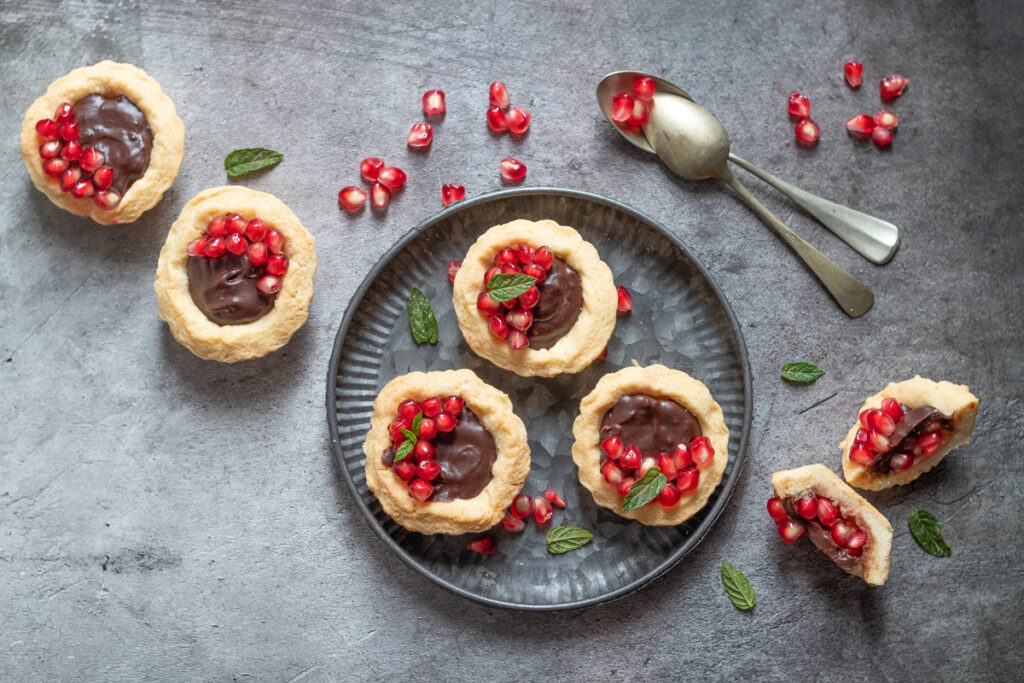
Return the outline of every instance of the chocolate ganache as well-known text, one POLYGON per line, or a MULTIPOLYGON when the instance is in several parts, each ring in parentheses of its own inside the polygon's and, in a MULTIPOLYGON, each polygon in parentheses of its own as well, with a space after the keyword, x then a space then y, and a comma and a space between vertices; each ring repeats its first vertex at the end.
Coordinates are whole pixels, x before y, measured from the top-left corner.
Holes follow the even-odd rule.
POLYGON ((548 349, 555 345, 574 325, 580 314, 583 304, 583 296, 581 279, 577 272, 561 259, 555 258, 543 282, 537 285, 540 295, 539 300, 533 311, 533 323, 527 332, 530 342, 530 347, 536 349, 548 349))
MULTIPOLYGON (((435 489, 430 501, 445 502, 455 499, 470 499, 478 495, 492 479, 492 468, 497 456, 496 446, 493 438, 467 405, 459 415, 455 429, 446 433, 440 432, 431 441, 435 448, 434 461, 441 467, 441 474, 432 483, 435 489)), ((382 455, 382 461, 387 468, 392 465, 396 449, 393 445, 382 455)))
POLYGON ((105 156, 105 164, 113 169, 113 181, 111 186, 123 196, 130 185, 144 174, 149 165, 153 139, 153 133, 144 115, 132 102, 122 95, 111 98, 107 98, 99 94, 90 94, 73 104, 76 118, 79 124, 79 141, 82 147, 94 146, 105 156))
POLYGON ((926 432, 937 429, 952 430, 953 426, 952 417, 931 406, 922 406, 912 409, 902 406, 905 414, 896 425, 895 430, 888 438, 890 447, 888 451, 877 456, 871 470, 884 475, 892 471, 891 462, 894 456, 901 452, 910 452, 913 448, 917 439, 926 432))
POLYGON ((796 502, 799 498, 790 497, 783 499, 783 506, 790 519, 798 522, 806 528, 807 536, 818 549, 828 556, 831 561, 845 571, 851 571, 861 563, 863 557, 851 555, 848 549, 840 547, 833 541, 830 530, 821 524, 816 518, 809 520, 800 516, 796 508, 796 502))
POLYGON ((187 267, 190 293, 193 301, 209 320, 219 325, 235 325, 249 323, 262 317, 274 307, 276 294, 265 295, 257 289, 257 282, 263 274, 263 267, 253 266, 246 257, 227 253, 223 257, 213 258, 189 256, 187 267))
POLYGON ((695 438, 702 435, 702 430, 698 421, 690 411, 671 400, 654 398, 644 394, 625 395, 607 412, 602 421, 599 434, 601 440, 613 436, 619 436, 624 446, 633 445, 640 449, 643 456, 655 457, 662 453, 672 454, 677 444, 682 443, 688 444, 695 438))

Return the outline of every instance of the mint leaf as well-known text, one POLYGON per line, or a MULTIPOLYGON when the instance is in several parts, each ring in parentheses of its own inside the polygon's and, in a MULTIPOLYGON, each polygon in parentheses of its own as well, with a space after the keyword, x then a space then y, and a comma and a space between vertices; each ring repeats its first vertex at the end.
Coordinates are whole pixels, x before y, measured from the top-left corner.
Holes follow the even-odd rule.
POLYGON ((752 609, 756 603, 756 593, 746 577, 742 572, 727 562, 723 561, 721 569, 721 580, 728 596, 734 606, 741 610, 746 611, 752 609))
POLYGON ((573 525, 562 525, 550 529, 546 535, 547 549, 550 554, 560 554, 581 548, 593 539, 593 534, 583 528, 573 525))
POLYGON ((437 322, 429 300, 418 287, 413 287, 408 298, 408 314, 410 327, 414 340, 419 344, 426 343, 437 344, 439 331, 437 322))
POLYGON ((793 362, 782 365, 781 372, 781 377, 785 380, 795 384, 807 384, 812 383, 825 374, 825 371, 810 363, 804 362, 793 362))
POLYGON ((403 429, 399 430, 406 436, 406 439, 400 446, 393 460, 393 464, 402 460, 409 456, 418 440, 423 417, 422 413, 418 413, 414 419, 411 426, 411 430, 403 429))
POLYGON ((909 516, 908 524, 911 532, 917 542, 923 550, 936 557, 951 557, 951 550, 944 540, 939 522, 933 515, 924 510, 919 510, 909 516))
POLYGON ((487 284, 488 293, 493 301, 500 303, 512 300, 524 293, 537 282, 537 278, 520 273, 500 273, 491 277, 487 284))
POLYGON ((415 445, 415 439, 407 439, 399 446, 392 463, 393 464, 403 460, 410 455, 415 445))
POLYGON ((630 511, 641 507, 655 499, 665 487, 667 483, 667 478, 658 467, 651 467, 643 477, 633 483, 621 506, 622 511, 630 511))
POLYGON ((226 156, 224 163, 228 176, 234 178, 278 164, 283 158, 283 154, 275 151, 263 148, 236 149, 226 156))

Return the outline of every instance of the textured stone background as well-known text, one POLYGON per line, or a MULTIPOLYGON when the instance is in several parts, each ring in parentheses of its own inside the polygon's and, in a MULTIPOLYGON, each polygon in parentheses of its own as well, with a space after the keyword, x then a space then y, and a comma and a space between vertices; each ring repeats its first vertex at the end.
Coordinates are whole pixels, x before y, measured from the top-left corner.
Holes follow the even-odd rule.
POLYGON ((340 5, 313 0, 301 3, 0 3, 0 134, 0 424, 0 668, 7 679, 150 678, 301 680, 452 679, 854 678, 916 680, 1017 678, 1024 663, 1021 610, 1022 374, 1024 251, 1019 233, 1024 129, 1024 8, 1006 0, 889 2, 676 3, 354 2, 340 5), (676 569, 637 595, 577 614, 527 615, 490 610, 454 597, 410 571, 373 538, 342 485, 328 447, 322 386, 333 337, 352 292, 393 240, 440 208, 439 184, 460 181, 472 196, 500 187, 496 162, 511 152, 529 165, 527 184, 577 187, 625 201, 671 227, 713 272, 741 320, 754 371, 755 409, 750 456, 732 502, 706 541, 676 569), (316 236, 320 265, 309 322, 287 347, 265 359, 228 367, 198 360, 173 340, 156 313, 152 283, 159 246, 181 206, 200 189, 225 182, 221 159, 233 148, 257 144, 282 150, 284 164, 247 182, 287 201, 316 236), (819 460, 838 468, 837 444, 863 397, 914 373, 968 383, 983 402, 974 443, 910 486, 871 496, 896 528, 890 581, 874 589, 832 567, 808 545, 782 546, 764 512, 771 471, 819 460), (136 63, 159 80, 187 125, 187 155, 177 183, 159 206, 133 225, 108 229, 59 211, 31 186, 16 150, 22 112, 58 75, 104 58, 136 63), (676 180, 652 158, 626 147, 601 118, 591 93, 600 74, 623 67, 646 68, 678 82, 725 122, 738 153, 812 191, 886 217, 905 229, 904 245, 890 266, 874 267, 755 179, 749 184, 785 221, 875 288, 876 307, 861 320, 848 320, 780 242, 724 186, 676 180), (375 152, 409 170, 410 183, 385 218, 341 216, 334 196, 341 185, 356 181, 358 160, 375 152), (913 81, 894 108, 903 121, 891 151, 848 140, 841 124, 851 113, 878 109, 877 80, 895 70, 913 81), (487 84, 499 77, 535 116, 530 136, 522 142, 490 137, 483 122, 487 84), (428 155, 412 155, 403 143, 424 89, 445 89, 450 110, 428 155), (906 515, 923 506, 939 516, 955 554, 945 561, 923 554, 906 531, 906 515), (784 101, 791 87, 808 93, 823 134, 816 150, 796 148, 784 101), (736 612, 721 592, 717 569, 724 558, 745 571, 760 593, 750 614, 736 612), (815 386, 794 389, 778 380, 781 363, 807 359, 829 370, 815 386), (842 83, 841 63, 852 55, 866 63, 865 87, 853 92, 842 83))

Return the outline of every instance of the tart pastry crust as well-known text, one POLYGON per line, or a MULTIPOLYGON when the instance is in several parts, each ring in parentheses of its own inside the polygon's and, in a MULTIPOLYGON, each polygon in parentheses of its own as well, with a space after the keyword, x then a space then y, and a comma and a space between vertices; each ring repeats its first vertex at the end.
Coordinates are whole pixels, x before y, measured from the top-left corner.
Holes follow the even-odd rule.
POLYGON ((970 442, 979 406, 979 400, 971 393, 967 385, 956 385, 946 381, 937 382, 918 376, 911 379, 887 385, 882 391, 868 398, 859 410, 858 415, 865 410, 880 407, 883 399, 889 397, 912 408, 929 405, 952 417, 954 429, 935 454, 916 463, 903 472, 877 473, 852 461, 849 456, 859 424, 855 423, 838 447, 843 450, 842 463, 844 476, 850 484, 859 488, 876 491, 890 487, 909 483, 934 467, 952 450, 970 442))
POLYGON ((580 413, 573 425, 574 444, 572 450, 573 459, 577 466, 580 483, 590 491, 596 503, 620 515, 651 526, 669 526, 683 523, 703 508, 721 480, 728 461, 729 434, 721 408, 704 384, 683 372, 660 365, 629 367, 601 378, 595 387, 581 402, 580 413), (617 489, 606 482, 600 472, 603 453, 600 447, 599 427, 605 414, 624 396, 638 393, 674 401, 690 411, 699 422, 704 436, 709 438, 715 453, 710 465, 702 471, 696 492, 685 495, 675 507, 665 508, 655 501, 631 511, 623 511, 617 489))
POLYGON ((492 227, 479 237, 467 253, 454 281, 453 302, 459 325, 467 342, 474 352, 502 368, 523 376, 538 376, 549 377, 564 373, 577 373, 594 361, 606 347, 615 327, 618 299, 612 273, 593 246, 584 240, 574 228, 560 225, 551 220, 532 221, 518 219, 509 223, 492 227), (481 314, 476 305, 486 271, 492 266, 495 255, 501 248, 526 242, 536 247, 548 246, 556 257, 564 261, 579 274, 583 293, 583 308, 573 327, 549 349, 526 348, 515 350, 489 333, 487 317, 481 314))
POLYGON ((428 534, 458 534, 482 531, 495 525, 503 518, 513 499, 525 483, 530 467, 530 454, 525 426, 514 413, 512 403, 506 394, 479 379, 470 369, 411 373, 397 377, 386 384, 375 400, 369 432, 364 443, 366 481, 369 488, 379 500, 385 512, 407 530, 428 534), (497 456, 492 468, 492 478, 480 493, 473 498, 420 502, 411 497, 406 484, 382 463, 382 455, 392 444, 388 426, 394 420, 399 403, 408 398, 418 401, 437 395, 456 395, 463 398, 465 407, 470 409, 494 439, 497 456))
POLYGON ((887 518, 824 465, 814 464, 773 473, 771 481, 776 496, 783 498, 794 497, 799 498, 809 491, 828 498, 839 504, 844 516, 855 518, 858 527, 865 530, 868 535, 868 541, 864 546, 860 564, 848 573, 863 578, 869 585, 882 585, 886 580, 890 569, 892 538, 892 528, 887 518))
POLYGON ((225 186, 204 190, 187 203, 173 225, 161 250, 154 285, 160 317, 167 322, 175 339, 201 358, 229 363, 261 357, 283 346, 306 321, 313 290, 313 277, 318 266, 313 237, 305 229, 291 210, 275 196, 240 186, 225 186), (257 320, 241 325, 219 325, 209 320, 194 302, 189 291, 187 244, 202 235, 211 218, 230 212, 237 212, 248 219, 258 217, 286 237, 284 252, 289 261, 288 273, 282 278, 273 309, 257 320))
POLYGON ((56 205, 76 215, 87 216, 99 223, 107 225, 133 222, 143 213, 156 205, 175 180, 184 156, 184 125, 176 113, 175 106, 156 81, 142 70, 132 65, 105 60, 94 65, 75 69, 52 83, 44 94, 29 107, 23 119, 20 141, 21 154, 34 185, 56 205), (117 207, 111 210, 103 210, 90 198, 76 198, 60 189, 57 178, 47 176, 40 167, 39 146, 45 141, 35 130, 36 121, 52 117, 57 106, 64 102, 74 103, 89 94, 99 94, 105 97, 125 96, 143 113, 153 134, 153 143, 146 172, 129 187, 117 207))

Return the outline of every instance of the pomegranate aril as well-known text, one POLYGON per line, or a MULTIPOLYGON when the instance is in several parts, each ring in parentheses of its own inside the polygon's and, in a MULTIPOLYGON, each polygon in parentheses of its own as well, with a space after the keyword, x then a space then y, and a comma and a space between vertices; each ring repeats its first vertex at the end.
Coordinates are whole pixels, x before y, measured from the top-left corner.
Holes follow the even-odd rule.
POLYGON ((393 465, 392 470, 402 481, 409 482, 415 477, 417 468, 415 464, 408 459, 404 459, 393 465))
POLYGON ((61 123, 73 117, 74 115, 74 110, 71 104, 65 101, 56 107, 55 116, 56 123, 61 123))
POLYGON ((785 542, 789 544, 793 543, 806 533, 804 525, 794 520, 787 520, 778 525, 778 532, 781 539, 785 542))
POLYGON ((855 445, 851 448, 849 456, 851 461, 864 467, 872 467, 874 463, 874 456, 866 446, 860 445, 855 445))
POLYGON ((232 213, 225 216, 225 225, 226 233, 229 234, 242 233, 247 226, 247 221, 240 214, 232 213))
POLYGON ((510 263, 505 265, 501 268, 501 272, 505 274, 515 274, 521 272, 517 264, 510 263))
POLYGON ((692 440, 689 446, 690 452, 695 464, 699 467, 706 465, 711 462, 715 454, 714 449, 708 437, 704 436, 700 436, 692 440))
POLYGON ((391 193, 389 189, 379 182, 375 182, 371 187, 370 192, 370 202, 371 206, 374 210, 381 211, 385 209, 388 205, 391 197, 391 193))
POLYGON ((408 430, 411 426, 411 422, 403 419, 393 422, 389 427, 389 434, 393 442, 397 443, 405 440, 405 436, 402 432, 403 429, 408 430))
POLYGON ((778 497, 773 497, 767 501, 767 509, 771 517, 778 522, 788 519, 788 515, 785 510, 782 499, 778 497))
POLYGON ((612 436, 603 440, 600 445, 601 449, 607 457, 614 460, 619 458, 622 454, 623 450, 623 444, 619 436, 612 436))
POLYGON ((863 64, 852 60, 844 63, 843 70, 845 79, 850 87, 856 88, 860 86, 862 82, 863 64))
MULTIPOLYGON (((61 150, 60 153, 61 158, 71 161, 77 161, 81 155, 82 146, 77 140, 73 140, 66 143, 61 150)), ((101 170, 108 167, 102 167, 96 171, 101 170)))
POLYGON ((632 87, 634 93, 637 99, 644 102, 652 102, 656 91, 656 85, 654 79, 649 77, 641 77, 634 80, 632 87))
POLYGON ((543 246, 536 250, 534 258, 534 264, 540 267, 546 271, 552 267, 554 259, 555 258, 552 250, 548 246, 543 246))
POLYGON ((641 479, 650 469, 657 466, 657 459, 653 456, 646 456, 642 458, 640 465, 637 469, 636 476, 641 479))
POLYGON ((796 509, 798 514, 805 519, 814 519, 817 515, 817 497, 813 494, 809 494, 797 500, 796 505, 796 509))
POLYGON ((528 516, 532 510, 532 499, 528 494, 522 493, 518 493, 514 498, 510 506, 510 513, 518 519, 522 519, 528 516))
POLYGON ((507 512, 499 524, 503 530, 512 533, 517 533, 522 532, 525 528, 525 522, 515 517, 509 512, 507 512))
POLYGON ((417 123, 413 124, 407 137, 407 143, 410 147, 419 148, 429 147, 432 142, 433 136, 433 127, 428 123, 417 123))
POLYGON ((113 169, 108 166, 101 166, 93 172, 92 181, 98 189, 107 189, 111 186, 113 179, 113 169))
POLYGON ((478 295, 477 306, 478 310, 490 315, 496 314, 502 312, 502 307, 501 303, 494 301, 487 292, 482 292, 478 295))
POLYGON ((510 98, 507 88, 503 82, 499 81, 495 81, 490 84, 489 93, 489 101, 491 105, 504 109, 509 106, 510 98))
POLYGON ((384 166, 378 173, 377 181, 385 187, 393 190, 401 187, 407 181, 407 175, 400 168, 392 166, 384 166))
POLYGON ((257 281, 256 288, 262 293, 266 295, 270 295, 279 291, 280 287, 280 278, 272 275, 264 275, 257 281))
POLYGON ((790 94, 788 100, 788 111, 790 115, 800 118, 807 118, 810 114, 810 105, 809 98, 805 95, 794 90, 790 94))
POLYGON ((483 280, 483 284, 485 288, 487 288, 492 278, 496 275, 501 274, 501 268, 497 266, 493 266, 485 272, 483 280))
POLYGON ((41 144, 39 148, 39 156, 44 159, 48 159, 57 158, 61 153, 63 145, 60 140, 53 140, 41 144))
POLYGON ((52 119, 43 119, 38 121, 35 126, 37 133, 46 140, 54 140, 58 137, 57 124, 52 119))
POLYGON ((367 182, 372 183, 377 181, 380 170, 384 167, 384 162, 382 158, 376 157, 367 157, 362 160, 360 164, 360 174, 367 182))
POLYGON ((503 179, 509 182, 516 182, 520 181, 525 177, 527 170, 527 166, 515 158, 507 157, 500 161, 500 172, 503 179))
POLYGON ((876 124, 874 118, 864 114, 857 114, 846 121, 846 128, 852 134, 865 136, 870 135, 876 124))
POLYGON ((63 158, 57 157, 44 160, 41 165, 44 173, 52 177, 60 177, 69 167, 69 162, 63 158))
POLYGON ((430 440, 434 438, 438 432, 434 420, 430 418, 425 418, 421 420, 419 436, 420 439, 430 440))
POLYGON ((529 127, 531 119, 531 114, 527 111, 513 105, 505 114, 508 130, 512 133, 518 135, 525 133, 529 127))
POLYGON ((59 183, 62 191, 69 192, 73 187, 82 177, 82 172, 80 168, 73 166, 68 168, 61 174, 59 183))
POLYGON ((565 502, 558 493, 549 489, 544 492, 544 499, 553 506, 561 508, 565 508, 566 506, 565 502))
POLYGON ((190 256, 199 257, 203 256, 206 243, 208 241, 208 237, 204 236, 190 241, 186 247, 186 253, 190 256))
POLYGON ((509 328, 503 316, 499 315, 491 315, 488 320, 488 326, 492 335, 501 340, 505 340, 509 333, 509 328))
POLYGON ((418 501, 425 502, 433 494, 434 486, 427 481, 417 478, 409 483, 408 488, 411 496, 418 501))
POLYGON ((223 237, 212 237, 207 243, 204 252, 204 256, 211 258, 217 258, 224 255, 226 252, 226 245, 223 237))
POLYGON ((421 412, 419 404, 414 399, 406 399, 399 403, 397 410, 399 417, 411 423, 415 416, 421 412))
POLYGON ((817 518, 824 526, 830 526, 838 520, 840 516, 838 507, 829 499, 821 497, 817 501, 817 518))
POLYGON ((551 505, 545 498, 537 497, 533 501, 533 513, 535 520, 538 524, 545 524, 553 517, 553 510, 551 505))
POLYGON ((222 215, 216 217, 209 222, 206 231, 208 235, 215 237, 221 237, 227 234, 227 216, 222 215))
POLYGON ((856 527, 842 520, 840 520, 833 525, 830 532, 832 540, 838 547, 845 547, 850 539, 857 531, 856 527))
POLYGON ((518 297, 518 304, 525 309, 532 309, 539 303, 540 295, 539 289, 535 286, 531 286, 529 289, 518 297))
POLYGON ((868 540, 868 535, 863 529, 857 529, 853 534, 848 537, 845 547, 849 549, 859 549, 863 547, 868 540))
POLYGON ((921 457, 929 457, 933 455, 938 451, 942 444, 942 437, 938 431, 933 431, 924 434, 917 439, 913 449, 914 455, 921 457))
POLYGON ((267 262, 269 252, 265 245, 261 242, 254 242, 248 245, 246 253, 247 260, 254 266, 260 266, 267 262))
POLYGON ((448 263, 447 270, 448 279, 453 282, 462 264, 461 260, 453 260, 448 263))
MULTIPOLYGON (((287 257, 282 254, 273 254, 268 257, 265 266, 265 271, 271 275, 282 276, 287 272, 289 263, 287 257)), ((227 239, 233 236, 229 235, 227 239)))
POLYGON ((68 141, 77 140, 79 136, 79 123, 73 119, 57 125, 59 135, 63 140, 68 141))
POLYGON ((624 477, 622 468, 618 466, 614 460, 606 460, 600 469, 600 471, 605 481, 614 486, 618 486, 622 481, 624 477))
POLYGON ((893 135, 891 130, 880 126, 876 126, 871 133, 871 137, 873 141, 877 146, 882 147, 887 146, 891 144, 893 135))
MULTIPOLYGON (((234 255, 239 256, 246 253, 249 245, 246 239, 240 233, 231 233, 224 238, 226 250, 234 255)), ((282 273, 270 273, 273 274, 284 274, 282 273)))
POLYGON ((517 259, 520 264, 532 264, 534 261, 536 253, 536 249, 526 242, 522 242, 517 246, 516 251, 517 259))
POLYGON ((493 537, 489 535, 486 535, 467 543, 467 549, 474 552, 485 555, 493 555, 496 551, 496 543, 493 537))
POLYGON ((914 462, 914 458, 911 454, 905 453, 896 453, 890 460, 890 466, 893 471, 901 472, 906 470, 913 466, 914 462))
POLYGON ((487 110, 486 115, 487 123, 491 130, 497 132, 503 132, 508 128, 508 124, 505 113, 498 106, 492 106, 487 110))
POLYGON ((457 418, 449 413, 445 412, 441 412, 435 419, 435 424, 439 432, 446 433, 453 431, 458 423, 457 418))
POLYGON ((442 90, 435 89, 425 92, 422 98, 422 102, 424 113, 428 115, 437 115, 442 114, 446 111, 445 94, 442 90))
POLYGON ((460 415, 464 407, 464 401, 461 397, 452 395, 454 396, 449 396, 443 400, 443 407, 445 412, 455 416, 460 415))
POLYGON ((631 117, 634 103, 634 97, 631 93, 623 92, 614 96, 612 102, 612 119, 617 122, 624 123, 631 117))
POLYGON ((863 552, 863 548, 847 548, 847 553, 851 556, 856 557, 860 557, 863 552))
POLYGON ((635 445, 629 444, 623 452, 619 460, 620 466, 625 469, 635 469, 640 467, 642 460, 642 453, 635 445))
POLYGON ((444 184, 442 187, 442 201, 445 206, 448 206, 464 199, 465 195, 465 187, 457 184, 444 184))
POLYGON ((890 130, 894 130, 898 126, 899 120, 898 116, 890 110, 884 108, 877 111, 874 118, 876 125, 890 130))
POLYGON ((494 258, 494 262, 495 266, 502 267, 508 264, 514 264, 518 263, 518 255, 515 249, 505 247, 498 251, 494 258))
POLYGON ((657 458, 657 466, 666 477, 667 479, 671 480, 676 478, 678 474, 678 469, 675 465, 671 456, 666 453, 660 453, 657 458))
POLYGON ((666 508, 671 508, 678 504, 681 498, 681 494, 677 488, 672 484, 668 483, 657 496, 657 500, 660 505, 666 508))
POLYGON ((108 210, 112 210, 118 206, 121 200, 121 196, 119 192, 111 188, 104 190, 97 190, 93 196, 94 201, 101 209, 108 210))
POLYGON ((799 121, 795 129, 795 135, 799 143, 807 145, 812 145, 817 141, 820 133, 820 127, 812 120, 808 118, 804 118, 799 121))
POLYGON ((514 351, 529 346, 529 338, 524 332, 514 329, 510 329, 507 341, 509 345, 514 351))
POLYGON ((693 464, 693 458, 689 448, 686 443, 678 443, 675 448, 672 455, 672 460, 677 470, 681 470, 689 465, 693 464))
POLYGON ((883 78, 880 82, 880 95, 882 100, 887 102, 895 99, 903 93, 904 89, 910 80, 898 74, 893 74, 883 78))
POLYGON ((105 157, 98 149, 92 146, 85 146, 82 150, 79 160, 79 164, 83 170, 89 173, 93 172, 105 163, 105 157))
POLYGON ((868 422, 865 426, 877 432, 886 437, 891 435, 895 430, 895 423, 890 416, 878 409, 871 409, 867 411, 865 416, 868 422))
POLYGON ((695 467, 691 465, 680 471, 676 483, 676 487, 681 494, 686 494, 696 490, 699 484, 700 474, 699 470, 695 467))
POLYGON ((77 181, 71 188, 70 192, 73 197, 81 199, 83 198, 87 198, 93 195, 95 191, 95 187, 91 181, 83 178, 77 181))
POLYGON ((904 412, 899 402, 892 398, 884 398, 881 403, 881 410, 891 417, 893 421, 898 423, 904 416, 904 412))
POLYGON ((867 444, 872 451, 878 453, 886 453, 890 448, 889 440, 885 436, 874 430, 870 430, 868 433, 868 440, 867 444))
POLYGON ((441 467, 437 463, 430 459, 425 459, 420 461, 419 461, 416 467, 416 475, 421 479, 425 481, 432 481, 441 475, 441 467))
POLYGON ((635 99, 630 117, 627 119, 626 124, 632 126, 643 126, 649 121, 649 105, 639 99, 635 99))
POLYGON ((622 497, 626 496, 636 480, 634 477, 625 477, 620 483, 617 488, 618 495, 622 497))
POLYGON ((542 268, 534 263, 535 264, 529 264, 522 266, 521 271, 522 273, 535 278, 538 285, 546 279, 546 271, 542 268))
POLYGON ((443 412, 443 404, 440 398, 436 397, 431 397, 421 402, 420 408, 425 416, 431 418, 435 418, 443 412))
POLYGON ((633 304, 631 295, 625 287, 621 286, 617 286, 618 301, 617 308, 617 312, 621 314, 630 313, 633 309, 633 304))
POLYGON ((854 438, 854 442, 860 444, 867 445, 869 440, 869 430, 862 427, 857 430, 854 438))
POLYGON ((363 208, 366 202, 367 195, 365 191, 355 186, 345 186, 339 191, 338 198, 339 204, 345 211, 354 212, 363 208))

